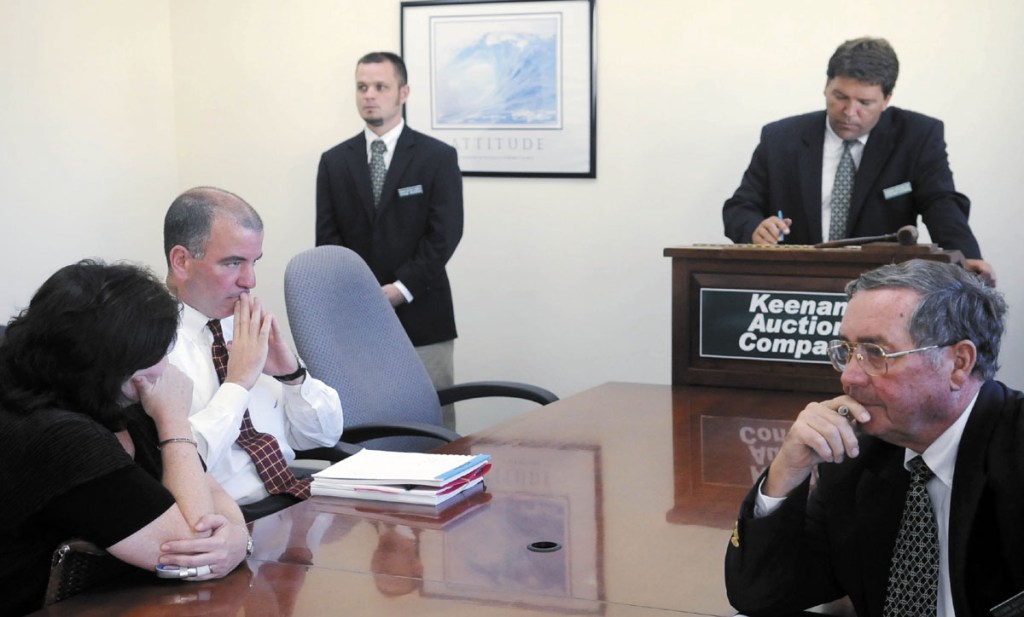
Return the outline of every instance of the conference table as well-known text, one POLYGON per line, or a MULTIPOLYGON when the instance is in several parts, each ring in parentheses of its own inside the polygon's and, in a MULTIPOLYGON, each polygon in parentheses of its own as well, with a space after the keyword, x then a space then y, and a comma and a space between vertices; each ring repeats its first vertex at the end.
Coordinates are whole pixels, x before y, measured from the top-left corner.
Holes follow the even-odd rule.
POLYGON ((723 557, 741 498, 778 449, 789 423, 809 400, 824 396, 804 393, 608 382, 443 446, 438 452, 491 454, 493 465, 484 490, 464 495, 443 510, 319 496, 252 523, 255 551, 247 563, 222 580, 196 583, 147 578, 87 592, 36 613, 49 616, 270 615, 305 617, 336 615, 433 615, 460 616, 601 615, 613 617, 654 617, 672 615, 733 615, 723 582, 723 557))

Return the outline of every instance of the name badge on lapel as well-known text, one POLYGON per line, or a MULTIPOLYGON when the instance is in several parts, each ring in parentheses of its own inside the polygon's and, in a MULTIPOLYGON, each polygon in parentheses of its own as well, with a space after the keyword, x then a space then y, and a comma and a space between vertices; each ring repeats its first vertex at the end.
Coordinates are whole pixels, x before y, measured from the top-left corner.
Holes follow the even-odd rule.
POLYGON ((883 195, 886 200, 892 199, 902 195, 912 193, 912 186, 910 181, 909 181, 883 189, 883 195))
POLYGON ((407 187, 397 189, 400 197, 405 197, 414 195, 423 194, 423 189, 422 185, 417 185, 413 186, 407 187))

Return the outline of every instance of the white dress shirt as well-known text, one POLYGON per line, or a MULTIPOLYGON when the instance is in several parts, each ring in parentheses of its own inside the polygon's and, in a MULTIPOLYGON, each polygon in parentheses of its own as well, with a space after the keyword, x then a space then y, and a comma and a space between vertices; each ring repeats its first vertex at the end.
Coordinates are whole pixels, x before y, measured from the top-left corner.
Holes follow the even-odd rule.
MULTIPOLYGON (((825 135, 823 153, 822 176, 822 238, 829 240, 832 193, 835 181, 835 177, 844 149, 844 140, 834 133, 826 118, 825 135)), ((869 134, 857 139, 855 144, 851 145, 851 155, 856 169, 859 169, 869 134)))
POLYGON ((368 127, 364 128, 364 133, 366 141, 367 159, 368 164, 372 156, 372 149, 371 145, 374 140, 380 139, 384 142, 386 149, 384 156, 385 167, 389 168, 392 160, 394 151, 401 133, 404 128, 404 120, 401 120, 396 126, 384 134, 379 136, 368 127))
MULTIPOLYGON (((229 495, 240 504, 252 503, 268 495, 250 457, 236 442, 244 412, 248 408, 255 430, 276 436, 287 462, 295 459, 294 450, 336 445, 343 431, 343 416, 339 396, 334 389, 308 375, 300 385, 286 385, 263 373, 250 391, 235 383, 220 384, 213 365, 211 352, 213 336, 207 326, 208 318, 184 303, 175 345, 168 359, 193 380, 193 394, 190 421, 200 454, 208 469, 229 495)), ((221 320, 225 341, 231 341, 233 334, 233 316, 221 320)))
MULTIPOLYGON (((940 552, 937 617, 955 617, 953 606, 950 578, 948 535, 949 529, 950 503, 958 449, 965 426, 977 400, 976 396, 955 423, 951 426, 920 455, 935 475, 926 486, 936 517, 940 552)), ((908 449, 905 453, 905 469, 910 460, 917 456, 916 452, 908 449)))

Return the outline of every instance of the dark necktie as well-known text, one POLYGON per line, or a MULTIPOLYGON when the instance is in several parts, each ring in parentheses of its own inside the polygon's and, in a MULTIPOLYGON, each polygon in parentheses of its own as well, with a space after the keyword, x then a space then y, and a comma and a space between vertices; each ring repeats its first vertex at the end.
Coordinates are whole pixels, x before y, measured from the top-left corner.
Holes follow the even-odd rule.
POLYGON ((839 240, 847 237, 849 213, 856 171, 850 147, 857 141, 847 139, 844 143, 844 149, 836 173, 832 192, 831 207, 831 215, 829 231, 829 240, 839 240))
POLYGON ((387 171, 384 160, 384 154, 387 148, 385 143, 380 139, 376 139, 371 144, 370 172, 374 203, 375 207, 379 205, 381 197, 382 189, 387 171))
MULTIPOLYGON (((299 479, 294 476, 287 463, 276 438, 272 435, 258 431, 254 428, 248 408, 244 413, 239 436, 236 441, 249 455, 265 487, 270 494, 288 493, 300 499, 310 498, 310 479, 299 479)), ((213 335, 212 358, 219 382, 223 384, 227 371, 228 353, 219 320, 210 320, 207 325, 213 335)))
POLYGON ((926 485, 934 475, 919 455, 910 461, 911 481, 907 492, 903 515, 896 541, 890 571, 888 587, 883 613, 884 617, 920 617, 936 615, 939 562, 938 529, 926 485))

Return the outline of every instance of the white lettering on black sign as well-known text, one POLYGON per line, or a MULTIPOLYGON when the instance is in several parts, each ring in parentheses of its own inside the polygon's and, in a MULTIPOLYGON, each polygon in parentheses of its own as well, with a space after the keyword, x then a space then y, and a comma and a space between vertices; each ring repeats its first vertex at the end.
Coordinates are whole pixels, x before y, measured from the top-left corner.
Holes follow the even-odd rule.
POLYGON ((842 318, 846 311, 847 301, 845 294, 818 292, 786 292, 703 288, 701 292, 700 317, 700 356, 713 357, 827 363, 827 342, 838 337, 842 318))

